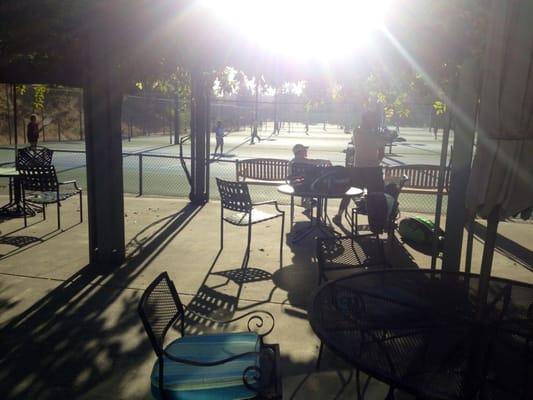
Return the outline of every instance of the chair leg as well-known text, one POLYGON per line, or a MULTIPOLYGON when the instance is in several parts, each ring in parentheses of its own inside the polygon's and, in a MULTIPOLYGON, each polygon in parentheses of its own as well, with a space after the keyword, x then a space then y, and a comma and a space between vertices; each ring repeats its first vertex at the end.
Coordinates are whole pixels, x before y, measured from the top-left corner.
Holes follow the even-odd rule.
POLYGON ((283 245, 284 227, 285 215, 283 212, 282 217, 281 228, 280 247, 280 270, 283 266, 283 245))
POLYGON ((357 236, 358 234, 358 214, 357 209, 353 209, 352 212, 351 225, 352 223, 352 234, 353 236, 357 236))
POLYGON ((79 193, 80 209, 80 223, 84 222, 83 221, 83 209, 82 196, 82 192, 81 189, 79 193))
POLYGON ((58 226, 58 230, 61 230, 61 226, 60 213, 60 209, 61 205, 60 202, 57 202, 57 218, 58 226))
POLYGON ((352 210, 351 217, 351 228, 352 238, 355 234, 354 217, 355 211, 356 210, 352 210))
POLYGON ((27 205, 26 207, 26 202, 23 196, 23 208, 22 212, 23 210, 24 222, 24 227, 27 227, 27 220, 26 209, 27 205))
POLYGON ((290 213, 290 232, 292 232, 292 230, 294 219, 294 197, 295 196, 291 195, 290 213))
POLYGON ((370 382, 371 378, 372 377, 368 376, 364 385, 362 389, 361 387, 360 372, 359 368, 356 368, 356 388, 357 396, 358 400, 363 400, 364 398, 370 382))
POLYGON ((249 215, 248 232, 248 237, 246 250, 245 257, 246 262, 242 265, 246 268, 248 266, 248 262, 250 257, 251 239, 252 228, 251 219, 251 215, 249 215))
POLYGON ((46 204, 43 204, 42 207, 43 217, 43 221, 46 220, 46 204))
POLYGON ((320 369, 320 363, 323 351, 323 349, 324 345, 322 341, 321 341, 319 349, 319 352, 315 369, 318 370, 320 369))
POLYGON ((395 388, 393 386, 389 386, 389 389, 387 394, 385 400, 394 400, 395 398, 394 392, 395 388))
MULTIPOLYGON (((220 226, 220 250, 224 249, 223 248, 223 222, 224 222, 223 218, 223 214, 222 214, 221 213, 220 226)), ((223 210, 222 212, 223 213, 223 210)))

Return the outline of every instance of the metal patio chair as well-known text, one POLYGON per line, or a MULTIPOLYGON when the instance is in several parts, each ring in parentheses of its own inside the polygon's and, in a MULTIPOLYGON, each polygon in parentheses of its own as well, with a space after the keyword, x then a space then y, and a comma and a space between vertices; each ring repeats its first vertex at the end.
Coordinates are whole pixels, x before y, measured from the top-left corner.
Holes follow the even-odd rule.
MULTIPOLYGON (((382 268, 389 267, 382 247, 379 240, 371 235, 365 235, 363 236, 351 236, 339 237, 317 238, 316 243, 316 253, 318 268, 318 284, 320 285, 325 282, 342 276, 339 274, 347 275, 370 268, 374 268, 378 269, 382 268)), ((324 345, 321 340, 316 366, 319 370, 324 345)))
MULTIPOLYGON (((61 202, 71 197, 78 195, 80 206, 80 222, 83 222, 82 193, 82 189, 78 187, 75 180, 60 182, 59 183, 54 165, 44 165, 39 166, 19 168, 19 172, 22 183, 22 197, 24 209, 26 209, 27 204, 42 206, 43 215, 43 219, 46 219, 46 204, 57 204, 57 217, 58 229, 61 229, 61 217, 60 212, 61 202)), ((27 227, 27 215, 24 213, 24 226, 27 227)))
POLYGON ((248 332, 227 332, 216 334, 186 335, 186 315, 196 314, 190 310, 185 311, 174 285, 167 272, 163 272, 145 289, 138 306, 138 312, 157 357, 151 375, 151 392, 155 399, 215 399, 219 400, 232 399, 281 399, 282 391, 279 370, 279 345, 266 345, 262 339, 274 329, 274 318, 270 313, 263 311, 250 312, 230 321, 215 321, 205 316, 201 318, 218 323, 233 322, 248 316, 248 332), (172 327, 181 336, 165 346, 165 337, 172 327), (257 328, 268 327, 263 316, 271 320, 271 327, 262 335, 252 331, 252 326, 257 328))
POLYGON ((366 207, 361 207, 360 202, 357 207, 352 209, 351 222, 353 236, 358 236, 361 227, 358 223, 358 218, 359 214, 365 215, 369 216, 369 221, 368 228, 370 232, 370 235, 374 234, 377 236, 382 233, 387 233, 389 238, 396 227, 396 222, 399 217, 399 197, 403 187, 408 180, 408 177, 404 176, 386 184, 384 193, 390 196, 394 200, 388 216, 384 217, 383 223, 371 224, 370 222, 371 216, 368 214, 373 210, 369 210, 368 201, 370 197, 380 195, 380 193, 369 193, 362 201, 366 202, 366 207))
POLYGON ((225 181, 218 178, 216 179, 221 201, 220 249, 223 250, 224 236, 223 226, 225 221, 233 225, 248 228, 247 243, 243 265, 246 266, 249 258, 252 229, 252 225, 270 220, 276 218, 281 217, 280 253, 280 269, 282 266, 283 238, 285 218, 285 212, 279 209, 277 201, 272 200, 255 203, 252 203, 247 183, 241 182, 235 182, 225 181), (258 206, 271 205, 275 207, 275 213, 268 213, 258 208, 258 206), (224 216, 224 210, 234 211, 234 213, 224 216))

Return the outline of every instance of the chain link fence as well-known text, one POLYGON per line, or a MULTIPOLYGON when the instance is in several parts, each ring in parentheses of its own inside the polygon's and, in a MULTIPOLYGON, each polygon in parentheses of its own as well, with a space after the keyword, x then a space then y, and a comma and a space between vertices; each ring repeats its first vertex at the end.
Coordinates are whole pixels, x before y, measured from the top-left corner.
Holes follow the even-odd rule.
MULTIPOLYGON (((123 183, 124 192, 132 195, 157 196, 164 196, 182 198, 189 198, 190 186, 188 181, 179 156, 174 155, 154 154, 145 151, 137 153, 123 153, 123 183)), ((87 188, 86 171, 86 156, 83 150, 73 150, 55 149, 54 154, 54 163, 60 180, 68 180, 75 179, 81 187, 87 188)), ((233 181, 236 177, 236 160, 210 160, 210 172, 209 191, 211 199, 219 200, 219 195, 216 183, 216 178, 233 181)), ((400 207, 402 211, 430 214, 435 212, 436 195, 426 194, 413 194, 403 193, 400 197, 400 207)), ((276 186, 257 184, 249 184, 250 192, 254 201, 275 200, 282 204, 289 204, 289 197, 278 192, 276 186)), ((3 146, 0 150, 0 164, 9 162, 14 163, 14 149, 3 146)), ((7 182, 0 182, 0 191, 7 193, 7 182)), ((190 157, 183 157, 183 161, 190 172, 190 157)), ((446 212, 447 204, 447 196, 443 197, 443 211, 446 212)))
MULTIPOLYGON (((160 196, 180 198, 189 198, 190 185, 187 179, 180 157, 176 155, 154 154, 145 151, 137 153, 123 153, 123 189, 126 194, 141 196, 160 196)), ((55 149, 54 154, 54 160, 59 180, 63 181, 75 179, 83 189, 87 190, 86 167, 86 153, 81 150, 71 150, 55 149)), ((420 194, 402 193, 399 198, 400 210, 404 212, 434 215, 437 198, 436 194, 420 194)), ((220 200, 215 178, 233 181, 236 179, 236 160, 210 160, 210 169, 209 192, 211 200, 220 200)), ((278 192, 276 185, 249 184, 249 190, 254 201, 277 200, 280 204, 289 205, 290 197, 278 192)), ((0 147, 0 164, 14 165, 14 149, 9 147, 0 147)), ((8 195, 8 178, 0 180, 0 194, 8 195)), ((448 200, 448 196, 444 195, 441 214, 446 215, 448 200)), ((188 170, 191 170, 190 157, 183 157, 183 162, 188 170)), ((533 222, 533 217, 525 221, 515 218, 509 220, 520 222, 533 222)), ((330 201, 330 207, 337 207, 338 200, 330 201)))

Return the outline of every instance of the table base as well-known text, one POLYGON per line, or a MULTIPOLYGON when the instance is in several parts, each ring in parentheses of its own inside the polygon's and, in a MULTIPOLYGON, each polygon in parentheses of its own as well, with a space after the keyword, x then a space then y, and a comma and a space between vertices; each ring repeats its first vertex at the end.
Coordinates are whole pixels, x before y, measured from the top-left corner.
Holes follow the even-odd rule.
POLYGON ((327 200, 318 199, 316 204, 317 214, 316 218, 312 218, 310 222, 310 226, 301 230, 294 232, 294 236, 291 240, 292 243, 297 243, 314 232, 316 232, 315 238, 318 237, 332 237, 341 236, 332 226, 329 220, 327 213, 327 200))
POLYGON ((294 236, 291 240, 292 243, 297 243, 314 232, 317 234, 313 237, 331 237, 340 236, 337 232, 320 222, 315 223, 311 222, 311 226, 300 230, 296 232, 294 232, 294 236))
POLYGON ((25 207, 19 203, 12 202, 5 205, 0 208, 0 218, 21 218, 25 216, 25 215, 30 217, 35 216, 36 212, 42 211, 27 205, 25 207))

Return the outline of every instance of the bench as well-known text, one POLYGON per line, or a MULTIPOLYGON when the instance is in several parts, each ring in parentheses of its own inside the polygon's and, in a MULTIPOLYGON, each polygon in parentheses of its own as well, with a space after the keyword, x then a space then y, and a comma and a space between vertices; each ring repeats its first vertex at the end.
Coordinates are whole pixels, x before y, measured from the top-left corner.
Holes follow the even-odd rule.
POLYGON ((253 158, 255 159, 237 160, 236 165, 236 180, 239 182, 246 182, 252 184, 274 185, 278 185, 286 183, 286 179, 288 175, 288 160, 268 158, 253 158))
MULTIPOLYGON (((438 178, 440 166, 436 165, 430 165, 418 164, 416 165, 411 165, 389 166, 384 167, 385 177, 398 177, 407 176, 408 180, 403 187, 402 193, 431 194, 437 194, 438 186, 438 178)), ((449 186, 450 176, 450 169, 446 167, 443 193, 447 194, 449 186)))

